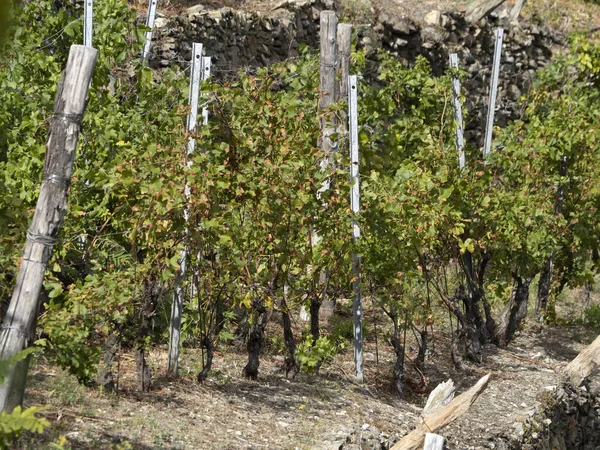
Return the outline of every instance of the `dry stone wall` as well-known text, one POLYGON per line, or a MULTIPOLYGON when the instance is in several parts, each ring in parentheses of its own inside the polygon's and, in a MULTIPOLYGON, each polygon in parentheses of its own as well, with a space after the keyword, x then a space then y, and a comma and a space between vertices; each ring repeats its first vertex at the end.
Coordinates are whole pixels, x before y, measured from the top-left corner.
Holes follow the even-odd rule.
MULTIPOLYGON (((364 50, 372 61, 376 61, 377 49, 384 48, 409 65, 420 54, 430 61, 434 74, 441 74, 448 67, 448 53, 458 52, 461 67, 469 72, 469 76, 463 86, 467 109, 466 140, 473 144, 481 144, 486 113, 494 45, 494 30, 501 25, 505 31, 495 125, 503 126, 522 114, 518 100, 523 95, 527 95, 536 70, 546 65, 554 53, 566 47, 562 37, 544 25, 528 23, 507 25, 508 10, 500 9, 475 25, 467 21, 461 13, 431 11, 421 23, 384 11, 373 13, 373 25, 356 26, 356 40, 358 47, 364 50)), ((319 14, 322 9, 336 9, 333 0, 286 0, 268 13, 248 13, 225 8, 210 11, 199 5, 191 8, 179 16, 160 16, 157 20, 150 66, 158 69, 174 65, 185 67, 190 59, 192 42, 202 42, 205 47, 205 53, 213 57, 213 75, 218 80, 234 75, 241 68, 254 69, 298 56, 301 44, 318 49, 319 14)), ((377 69, 375 62, 370 65, 372 75, 377 69)))

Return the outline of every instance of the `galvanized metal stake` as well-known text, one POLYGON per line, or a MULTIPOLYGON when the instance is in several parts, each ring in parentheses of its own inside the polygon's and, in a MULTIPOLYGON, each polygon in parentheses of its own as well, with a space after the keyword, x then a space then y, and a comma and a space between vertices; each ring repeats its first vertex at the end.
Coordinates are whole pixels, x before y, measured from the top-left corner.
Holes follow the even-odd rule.
MULTIPOLYGON (((348 77, 349 134, 350 138, 350 174, 352 183, 351 188, 351 209, 354 216, 358 215, 360 210, 360 190, 359 167, 358 128, 357 93, 357 76, 353 75, 348 77)), ((360 268, 360 257, 354 253, 352 257, 354 278, 353 283, 353 287, 355 295, 353 303, 354 353, 355 371, 356 377, 360 383, 364 381, 363 358, 362 311, 361 273, 360 268)), ((352 235, 355 243, 360 237, 360 229, 357 221, 353 217, 352 226, 352 235)))
MULTIPOLYGON (((202 81, 207 81, 211 74, 211 57, 203 57, 203 62, 202 81)), ((208 107, 206 101, 202 107, 202 121, 203 125, 208 125, 208 107)))
POLYGON ((84 7, 84 40, 83 45, 87 47, 92 47, 93 25, 93 0, 85 0, 84 7))
MULTIPOLYGON (((456 126, 455 136, 456 146, 458 153, 459 167, 462 172, 466 165, 464 149, 464 135, 463 126, 462 107, 460 101, 460 81, 457 76, 452 75, 452 87, 453 101, 454 119, 456 126)), ((455 52, 449 55, 449 60, 450 68, 454 69, 458 69, 458 56, 455 52)))
POLYGON ((149 0, 148 12, 146 20, 146 27, 150 28, 150 30, 145 32, 145 40, 144 47, 142 53, 142 64, 144 64, 148 57, 150 52, 153 30, 155 21, 157 6, 157 0, 149 0))
POLYGON ((504 31, 502 27, 496 30, 495 37, 495 46, 491 80, 490 87, 490 92, 488 106, 488 111, 485 134, 483 157, 485 158, 491 151, 492 138, 495 112, 495 106, 496 102, 500 67, 501 55, 504 31))
MULTIPOLYGON (((188 231, 186 226, 185 233, 185 246, 180 255, 180 267, 178 275, 175 281, 174 291, 170 323, 170 337, 168 357, 168 373, 174 376, 178 376, 178 362, 181 334, 181 324, 184 292, 181 286, 185 278, 186 272, 186 264, 188 249, 187 245, 188 231)), ((192 50, 191 72, 189 94, 189 104, 191 108, 190 112, 187 118, 187 130, 190 134, 194 132, 197 124, 198 108, 198 102, 200 87, 200 81, 202 77, 202 44, 194 43, 192 50)), ((186 154, 184 160, 188 169, 192 163, 189 157, 193 152, 195 148, 195 139, 190 136, 188 141, 186 154)), ((191 192, 190 186, 186 182, 184 193, 186 200, 189 200, 191 192)), ((189 220, 189 210, 186 205, 183 212, 186 225, 189 220)))

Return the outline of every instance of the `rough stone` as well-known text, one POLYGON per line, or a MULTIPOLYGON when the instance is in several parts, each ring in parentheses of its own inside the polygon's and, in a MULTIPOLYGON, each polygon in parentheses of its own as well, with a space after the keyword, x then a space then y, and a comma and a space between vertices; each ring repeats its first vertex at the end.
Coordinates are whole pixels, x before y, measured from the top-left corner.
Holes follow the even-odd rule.
POLYGON ((424 23, 431 26, 438 26, 442 25, 442 15, 440 11, 436 10, 431 10, 424 18, 424 23))
MULTIPOLYGON (((204 43, 205 54, 213 57, 214 77, 216 81, 232 76, 242 67, 252 70, 259 65, 267 65, 298 56, 299 45, 319 48, 319 12, 330 7, 329 0, 286 0, 276 6, 271 13, 244 13, 225 8, 209 11, 200 5, 188 9, 182 16, 158 17, 150 66, 160 70, 168 66, 186 67, 190 54, 190 42, 204 43)), ((460 67, 471 75, 463 83, 463 92, 468 93, 469 117, 465 133, 472 144, 478 145, 482 142, 489 87, 489 76, 492 63, 495 28, 503 25, 499 15, 491 15, 477 24, 469 23, 462 13, 431 11, 422 26, 403 16, 382 12, 377 23, 367 26, 357 26, 359 48, 375 63, 370 65, 376 71, 377 49, 384 48, 400 61, 411 64, 419 54, 430 61, 434 75, 440 75, 447 69, 448 53, 458 52, 460 67)), ((500 116, 503 122, 518 118, 520 114, 518 100, 521 92, 527 92, 533 79, 534 70, 546 65, 552 56, 556 44, 564 39, 548 28, 522 22, 519 27, 506 29, 500 78, 504 93, 500 116)))

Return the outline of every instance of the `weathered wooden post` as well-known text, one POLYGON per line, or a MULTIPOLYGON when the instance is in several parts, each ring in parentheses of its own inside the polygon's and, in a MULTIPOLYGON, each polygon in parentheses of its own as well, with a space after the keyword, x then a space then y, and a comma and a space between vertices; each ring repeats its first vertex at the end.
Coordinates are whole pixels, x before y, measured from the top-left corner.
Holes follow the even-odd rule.
POLYGON ((144 36, 145 36, 144 48, 143 48, 141 60, 143 65, 149 56, 151 45, 153 31, 157 7, 157 0, 149 0, 148 12, 146 20, 146 27, 150 28, 150 30, 145 32, 144 36))
POLYGON ((471 406, 487 387, 491 374, 488 374, 483 377, 472 387, 458 396, 441 408, 424 417, 420 424, 412 431, 406 435, 389 450, 419 450, 423 448, 427 433, 434 433, 451 423, 468 411, 471 406))
POLYGON ((93 0, 85 0, 84 5, 84 46, 88 47, 92 47, 93 27, 93 0))
MULTIPOLYGON (((452 75, 452 87, 453 101, 454 119, 456 127, 455 136, 456 147, 458 153, 459 167, 460 171, 464 170, 466 163, 464 149, 464 135, 463 126, 462 107, 460 101, 460 81, 456 75, 452 75)), ((451 69, 458 69, 458 55, 454 53, 449 55, 449 64, 451 69)))
MULTIPOLYGON (((170 337, 168 355, 168 366, 167 370, 170 375, 174 376, 178 376, 178 362, 180 346, 181 330, 181 323, 184 293, 181 285, 185 278, 187 266, 187 255, 188 251, 187 242, 188 231, 186 227, 185 234, 185 246, 180 255, 180 268, 175 281, 170 323, 170 337)), ((200 81, 202 77, 202 65, 203 61, 202 52, 202 44, 194 43, 192 50, 191 72, 189 94, 189 98, 190 112, 187 118, 187 130, 190 134, 194 132, 197 124, 198 102, 200 87, 200 81)), ((190 135, 188 142, 184 160, 187 167, 191 166, 190 156, 194 152, 195 146, 195 139, 190 135)), ((191 190, 186 181, 184 192, 186 201, 190 198, 191 190)), ((186 225, 189 219, 189 207, 186 205, 183 212, 186 225)))
POLYGON ((511 10, 509 16, 509 21, 512 23, 518 22, 519 17, 526 0, 517 0, 517 1, 511 10))
POLYGON ((465 12, 465 18, 472 23, 476 23, 480 20, 485 17, 492 12, 507 0, 477 0, 469 4, 465 12))
MULTIPOLYGON (((336 78, 338 70, 337 19, 335 12, 331 11, 322 11, 320 15, 320 82, 319 86, 320 92, 319 104, 320 118, 320 132, 319 145, 325 155, 321 161, 320 167, 323 172, 333 163, 333 155, 338 149, 337 142, 332 140, 332 136, 337 133, 337 125, 334 114, 329 111, 331 105, 339 100, 339 84, 336 78)), ((327 288, 329 275, 325 267, 319 273, 319 283, 323 288, 321 294, 313 294, 310 299, 310 327, 314 340, 318 339, 319 331, 319 317, 321 306, 327 294, 327 288)), ((329 190, 331 179, 327 178, 318 190, 316 194, 317 199, 321 199, 323 193, 329 190)), ((321 240, 317 230, 312 229, 310 237, 311 247, 315 247, 321 240)), ((308 274, 312 273, 314 267, 308 267, 308 274)))
POLYGON ((495 113, 495 107, 497 94, 501 55, 504 30, 500 28, 496 30, 495 37, 495 46, 489 97, 488 107, 488 111, 485 134, 483 155, 484 159, 491 151, 492 138, 495 113))
MULTIPOLYGON (((344 23, 338 24, 337 32, 338 56, 340 73, 339 90, 339 99, 343 100, 348 98, 348 78, 350 74, 351 45, 352 31, 352 25, 344 23)), ((343 124, 345 128, 348 124, 343 124)))
MULTIPOLYGON (((360 210, 360 187, 359 164, 358 129, 357 89, 358 91, 357 75, 348 76, 348 95, 350 150, 350 174, 352 183, 351 186, 351 208, 353 215, 358 215, 360 210)), ((360 267, 360 257, 354 253, 352 256, 354 277, 353 282, 353 287, 355 295, 353 302, 354 355, 355 369, 355 374, 359 382, 364 382, 363 357, 362 312, 361 272, 360 267)), ((355 244, 360 237, 360 229, 355 217, 352 222, 352 233, 355 244)))
MULTIPOLYGON (((321 146, 326 156, 320 165, 324 171, 333 161, 333 154, 337 149, 337 143, 330 138, 337 132, 335 118, 333 113, 327 111, 338 99, 339 86, 336 79, 338 63, 337 27, 338 21, 335 12, 331 11, 322 11, 320 15, 320 88, 319 110, 323 113, 320 124, 321 132, 321 146)), ((327 191, 330 185, 330 181, 326 181, 320 190, 322 192, 327 191)))
MULTIPOLYGON (((32 343, 36 327, 40 293, 42 288, 46 268, 67 210, 68 187, 71 179, 79 133, 86 104, 86 98, 98 54, 96 49, 79 45, 73 45, 70 50, 66 68, 56 93, 54 105, 54 114, 51 120, 41 188, 33 219, 27 234, 27 239, 13 295, 0 332, 0 351, 2 360, 6 360, 26 348, 32 343)), ((9 413, 17 406, 22 403, 29 364, 29 357, 10 367, 8 376, 4 384, 0 386, 0 408, 9 413)))

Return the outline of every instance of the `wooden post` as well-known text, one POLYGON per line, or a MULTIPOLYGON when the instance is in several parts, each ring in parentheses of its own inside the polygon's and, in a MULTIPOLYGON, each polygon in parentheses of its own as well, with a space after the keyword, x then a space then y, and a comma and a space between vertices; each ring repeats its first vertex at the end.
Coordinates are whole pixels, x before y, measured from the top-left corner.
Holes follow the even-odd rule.
POLYGON ((574 386, 578 387, 592 374, 597 371, 600 366, 600 336, 599 336, 574 359, 566 366, 563 372, 566 377, 574 386))
POLYGON ((84 46, 88 47, 92 47, 93 25, 93 0, 85 0, 84 5, 84 46))
MULTIPOLYGON (((464 149, 464 135, 463 126, 462 107, 460 101, 460 81, 457 76, 452 75, 452 89, 453 99, 454 119, 456 126, 455 136, 456 146, 458 153, 459 167, 461 171, 464 170, 466 163, 464 149)), ((451 69, 458 69, 458 55, 454 53, 449 55, 449 63, 451 69)))
POLYGON ((142 53, 142 63, 143 65, 149 56, 151 45, 153 31, 156 13, 157 7, 157 0, 149 0, 148 12, 146 20, 146 27, 150 27, 150 30, 145 32, 145 40, 144 47, 142 53))
MULTIPOLYGON (((331 140, 331 136, 336 133, 336 124, 334 114, 327 112, 331 105, 337 101, 339 88, 336 78, 338 66, 337 24, 338 22, 335 12, 331 11, 322 11, 320 15, 320 90, 319 110, 323 113, 320 125, 321 131, 321 147, 323 151, 327 156, 322 160, 321 167, 324 171, 333 161, 333 154, 337 149, 337 144, 331 140)), ((323 192, 329 190, 330 182, 326 181, 318 192, 323 192)))
POLYGON ((526 1, 527 0, 517 0, 517 1, 511 10, 509 15, 509 19, 511 23, 518 22, 519 17, 522 9, 526 1))
MULTIPOLYGON (((354 216, 358 215, 360 210, 360 188, 359 165, 358 128, 357 93, 357 75, 348 76, 348 86, 347 90, 348 94, 350 150, 350 174, 352 183, 351 188, 351 209, 354 216)), ((355 295, 353 303, 354 354, 355 370, 355 374, 359 382, 364 382, 363 357, 362 312, 361 272, 360 267, 360 259, 358 255, 354 254, 352 256, 354 277, 353 282, 353 287, 355 295)), ((352 233, 355 244, 360 237, 360 228, 354 217, 351 225, 353 229, 352 233)))
MULTIPOLYGON (((185 279, 186 271, 187 255, 188 251, 187 244, 188 231, 186 227, 185 234, 185 246, 180 255, 180 268, 175 282, 171 314, 170 323, 170 337, 168 355, 168 366, 167 373, 173 376, 178 376, 178 362, 180 346, 181 324, 184 291, 181 285, 185 279)), ((200 87, 200 81, 202 77, 202 44, 194 43, 192 50, 191 72, 189 94, 189 98, 190 112, 187 118, 187 130, 190 134, 194 132, 197 124, 198 102, 200 87)), ((186 154, 184 160, 187 167, 191 167, 191 161, 188 157, 194 152, 195 146, 195 140, 191 135, 188 141, 186 154)), ((189 186, 186 181, 184 193, 187 202, 190 197, 191 191, 189 186)), ((187 225, 189 218, 189 210, 187 204, 184 208, 184 219, 187 225)))
POLYGON ((337 31, 338 55, 340 70, 339 99, 348 99, 348 78, 350 75, 351 42, 352 34, 352 25, 343 23, 338 25, 337 31))
POLYGON ((426 434, 435 432, 451 423, 466 412, 488 385, 490 373, 482 378, 471 388, 455 398, 447 405, 431 414, 430 416, 423 418, 422 423, 414 430, 404 437, 389 450, 414 450, 421 449, 424 443, 426 434))
POLYGON ((425 437, 425 441, 424 443, 423 450, 443 450, 444 446, 444 437, 436 434, 431 433, 427 433, 425 437))
POLYGON ((495 107, 497 94, 501 55, 504 30, 500 28, 496 30, 495 37, 495 46, 491 80, 490 85, 490 90, 488 106, 488 111, 485 134, 483 157, 485 158, 491 151, 491 147, 495 112, 495 107))
MULTIPOLYGON (((54 115, 51 120, 40 193, 31 225, 27 233, 27 239, 13 295, 0 332, 0 350, 2 359, 6 360, 29 346, 33 339, 36 326, 39 303, 39 297, 42 287, 46 268, 67 210, 68 187, 72 176, 75 155, 82 119, 86 105, 86 97, 94 69, 98 52, 92 48, 74 44, 70 50, 66 68, 56 93, 54 105, 54 115)), ((11 367, 5 383, 0 386, 0 409, 9 413, 22 402, 29 363, 28 358, 11 367)))
POLYGON ((506 0, 477 0, 469 5, 465 13, 466 19, 472 23, 476 23, 480 20, 485 17, 499 7, 506 0))

